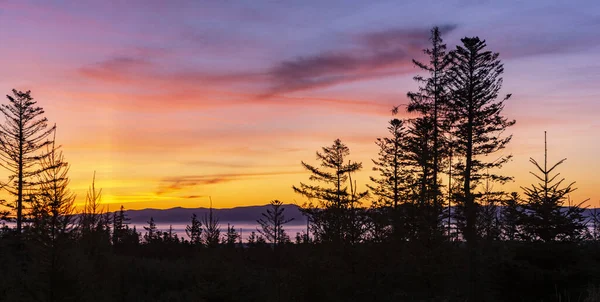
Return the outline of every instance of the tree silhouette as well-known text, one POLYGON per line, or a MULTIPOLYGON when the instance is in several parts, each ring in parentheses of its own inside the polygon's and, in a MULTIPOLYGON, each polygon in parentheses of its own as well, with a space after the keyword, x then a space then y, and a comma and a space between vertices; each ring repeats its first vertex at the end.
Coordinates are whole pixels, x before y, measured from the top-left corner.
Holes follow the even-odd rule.
POLYGON ((95 183, 95 177, 96 173, 94 172, 92 183, 88 190, 83 210, 79 217, 79 229, 83 236, 90 233, 95 232, 97 229, 102 228, 102 215, 103 211, 102 200, 102 189, 96 190, 95 183))
POLYGON ((204 244, 209 247, 214 247, 218 246, 220 238, 220 228, 219 219, 213 215, 212 198, 210 198, 210 206, 209 213, 205 215, 202 221, 203 228, 202 233, 204 244))
POLYGON ((558 179, 559 173, 551 174, 557 167, 566 161, 566 157, 550 167, 548 167, 546 133, 545 131, 545 150, 543 167, 534 159, 530 157, 530 162, 534 165, 540 174, 530 172, 540 183, 531 185, 530 187, 522 187, 526 197, 525 210, 524 231, 529 238, 535 240, 541 240, 546 242, 558 240, 565 240, 580 239, 585 227, 585 219, 582 214, 584 209, 580 207, 585 201, 576 205, 569 204, 564 210, 563 208, 568 195, 577 189, 572 186, 576 183, 572 182, 567 185, 561 187, 564 178, 558 179))
POLYGON ((191 225, 187 225, 185 230, 187 235, 190 239, 190 243, 193 245, 201 245, 202 243, 202 226, 201 222, 197 218, 196 214, 192 214, 191 221, 191 225))
POLYGON ((420 117, 411 121, 408 127, 407 132, 405 146, 405 160, 407 164, 407 171, 412 174, 411 182, 408 183, 409 190, 408 197, 411 203, 404 208, 408 211, 405 216, 408 220, 410 233, 413 239, 418 239, 422 241, 429 241, 437 237, 441 231, 440 218, 443 208, 438 204, 434 204, 431 190, 434 186, 432 167, 433 169, 432 145, 433 127, 432 120, 426 117, 420 117))
MULTIPOLYGON (((437 229, 440 223, 439 219, 443 206, 443 202, 440 187, 440 172, 446 145, 445 140, 445 134, 449 129, 449 121, 446 117, 448 97, 448 90, 447 86, 449 61, 446 52, 446 45, 441 37, 441 33, 439 27, 434 27, 431 31, 430 40, 432 44, 430 49, 425 49, 424 53, 428 56, 429 62, 425 63, 413 60, 414 64, 422 70, 428 73, 430 77, 414 76, 415 81, 422 85, 417 92, 411 92, 407 94, 410 102, 407 108, 408 112, 419 112, 422 120, 414 124, 425 126, 428 130, 425 136, 419 136, 423 141, 420 146, 427 149, 421 150, 423 160, 420 171, 421 175, 420 197, 422 206, 431 203, 432 212, 428 216, 429 229, 437 229)), ((417 132, 423 135, 423 130, 417 132)))
POLYGON ((223 238, 222 243, 228 247, 234 247, 236 243, 240 238, 240 234, 237 231, 234 226, 228 223, 227 226, 227 231, 224 237, 223 238))
POLYGON ((153 218, 154 217, 150 217, 150 220, 146 223, 148 223, 148 226, 144 226, 144 230, 147 232, 144 235, 144 240, 147 244, 156 242, 160 241, 161 237, 160 231, 158 230, 153 218))
POLYGON ((114 245, 118 245, 124 243, 128 235, 128 221, 130 220, 125 213, 123 205, 121 205, 120 210, 113 213, 113 237, 112 241, 114 245))
POLYGON ((9 203, 4 200, 3 205, 7 206, 16 211, 16 233, 21 233, 25 207, 24 202, 31 199, 26 198, 25 192, 34 190, 37 184, 36 177, 43 170, 39 167, 40 160, 51 156, 47 149, 44 153, 44 148, 53 143, 47 138, 55 130, 55 126, 48 128, 47 118, 43 117, 44 111, 41 107, 36 106, 37 102, 33 100, 29 91, 23 92, 12 89, 13 96, 7 95, 9 102, 0 106, 0 111, 5 118, 5 123, 0 126, 0 165, 10 173, 8 182, 0 184, 8 193, 17 199, 13 202, 9 203))
POLYGON ((257 222, 260 226, 260 229, 257 228, 257 230, 268 242, 273 244, 276 247, 282 243, 289 241, 289 238, 284 230, 283 226, 293 220, 293 218, 289 219, 285 219, 283 204, 280 200, 273 200, 270 202, 271 208, 266 210, 266 213, 262 213, 263 218, 258 219, 257 222))
POLYGON ((362 167, 362 163, 349 161, 346 165, 346 158, 350 153, 350 149, 337 138, 331 146, 322 148, 322 152, 316 152, 316 156, 320 163, 320 168, 302 162, 303 167, 311 173, 309 180, 323 183, 327 186, 312 185, 301 182, 299 187, 293 186, 294 191, 308 198, 311 202, 301 208, 311 221, 313 234, 318 241, 340 243, 352 237, 354 210, 362 198, 368 195, 367 191, 354 194, 349 193, 346 184, 350 174, 359 171, 362 167), (311 203, 314 198, 319 202, 318 207, 311 203))
MULTIPOLYGON (((451 64, 448 85, 452 95, 449 103, 449 117, 454 124, 452 129, 454 152, 464 157, 464 161, 456 165, 455 170, 462 184, 462 192, 457 193, 461 198, 466 220, 464 234, 467 241, 474 242, 477 236, 476 223, 476 197, 480 197, 475 188, 481 184, 482 171, 500 167, 509 160, 511 156, 503 156, 492 162, 486 162, 481 156, 489 155, 504 149, 513 136, 501 137, 502 133, 510 126, 514 125, 515 121, 510 121, 501 115, 504 108, 504 101, 509 98, 510 94, 501 100, 497 98, 502 85, 502 80, 501 76, 504 71, 503 65, 498 58, 500 54, 485 50, 486 42, 476 37, 470 38, 466 37, 461 39, 462 45, 457 45, 455 50, 450 52, 451 64)), ((510 179, 509 177, 486 173, 491 179, 502 183, 510 179)))
MULTIPOLYGON (((399 205, 408 201, 409 184, 413 182, 412 175, 407 168, 408 165, 405 154, 406 144, 406 131, 403 120, 394 118, 389 121, 388 132, 390 137, 377 138, 376 143, 379 148, 379 156, 377 160, 372 160, 374 165, 373 170, 379 172, 379 177, 369 177, 374 185, 366 184, 376 198, 373 202, 373 208, 371 212, 375 230, 377 237, 381 237, 379 234, 385 233, 385 228, 390 224, 387 218, 391 217, 392 232, 396 238, 400 237, 401 230, 402 216, 399 205)), ((397 107, 392 110, 393 115, 397 114, 397 107)))
POLYGON ((55 146, 55 139, 53 139, 52 144, 46 145, 46 152, 48 155, 40 159, 40 163, 41 173, 37 174, 38 191, 32 203, 32 211, 34 222, 34 227, 46 234, 50 242, 55 242, 58 237, 72 230, 73 226, 73 219, 75 195, 69 190, 68 186, 70 182, 68 175, 69 169, 69 165, 65 160, 62 151, 59 151, 60 146, 55 146))

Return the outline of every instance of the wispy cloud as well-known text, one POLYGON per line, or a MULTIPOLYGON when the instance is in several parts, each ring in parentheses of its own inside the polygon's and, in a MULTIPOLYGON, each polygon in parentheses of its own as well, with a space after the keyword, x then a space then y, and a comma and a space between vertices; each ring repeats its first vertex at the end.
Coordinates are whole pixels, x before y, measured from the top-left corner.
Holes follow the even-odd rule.
POLYGON ((205 197, 207 196, 201 195, 185 195, 187 196, 182 196, 182 198, 189 199, 196 199, 205 197))
POLYGON ((156 195, 164 195, 169 194, 186 189, 193 188, 201 186, 218 184, 253 178, 292 174, 301 174, 301 171, 280 171, 278 172, 248 173, 215 174, 207 175, 196 175, 172 177, 163 179, 156 192, 156 195))
MULTIPOLYGON (((427 47, 430 33, 430 28, 412 29, 396 28, 358 34, 351 38, 351 43, 346 49, 325 52, 308 56, 299 57, 277 63, 268 70, 270 89, 264 96, 270 96, 276 94, 323 87, 337 84, 371 78, 403 73, 412 70, 407 68, 412 66, 412 59, 421 56, 422 50, 427 47)), ((456 29, 455 25, 443 26, 443 32, 450 32, 456 29)))

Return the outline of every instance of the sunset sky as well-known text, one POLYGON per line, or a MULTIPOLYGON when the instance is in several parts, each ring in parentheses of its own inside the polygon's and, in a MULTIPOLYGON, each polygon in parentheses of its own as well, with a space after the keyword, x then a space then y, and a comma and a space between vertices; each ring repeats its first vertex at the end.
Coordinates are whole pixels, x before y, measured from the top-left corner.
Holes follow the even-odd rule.
POLYGON ((543 132, 548 130, 550 162, 568 157, 560 172, 569 181, 576 181, 575 202, 590 198, 590 205, 597 206, 600 201, 600 134, 600 1, 514 1, 243 1, 8 1, 0 0, 0 95, 10 94, 11 89, 29 90, 58 129, 57 138, 71 166, 72 187, 81 202, 96 170, 96 186, 103 188, 104 201, 115 211, 122 203, 126 208, 206 207, 210 195, 216 208, 266 204, 273 199, 302 204, 304 199, 292 191, 291 186, 308 179, 299 161, 316 164, 315 151, 339 138, 351 148, 351 159, 363 162, 364 167, 357 180, 364 187, 377 154, 376 137, 384 135, 392 106, 407 103, 406 93, 418 87, 412 79, 420 71, 411 64, 412 58, 422 58, 422 49, 428 47, 429 29, 436 24, 442 28, 444 40, 451 49, 463 36, 477 36, 486 40, 490 50, 498 52, 505 66, 503 94, 512 93, 503 113, 518 123, 508 131, 514 135, 511 145, 503 154, 513 154, 514 160, 502 170, 516 179, 506 188, 513 191, 534 181, 529 157, 543 160, 543 132))

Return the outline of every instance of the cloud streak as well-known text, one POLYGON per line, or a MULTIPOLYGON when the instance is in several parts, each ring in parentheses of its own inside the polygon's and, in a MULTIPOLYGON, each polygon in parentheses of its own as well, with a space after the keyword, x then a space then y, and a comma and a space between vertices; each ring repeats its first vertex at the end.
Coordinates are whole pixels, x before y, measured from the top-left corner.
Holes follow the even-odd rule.
MULTIPOLYGON (((359 34, 351 38, 351 45, 346 49, 333 52, 326 52, 279 62, 269 69, 267 73, 271 84, 269 91, 263 96, 267 97, 278 94, 324 87, 346 82, 404 73, 408 71, 407 67, 412 66, 412 59, 421 56, 422 49, 427 47, 430 33, 428 29, 410 29, 397 28, 359 34)), ((448 33, 455 29, 457 25, 446 25, 441 27, 443 32, 448 33)))
MULTIPOLYGON (((169 177, 162 180, 158 188, 155 192, 155 194, 160 196, 174 193, 182 190, 199 187, 200 186, 213 185, 236 181, 248 179, 282 175, 299 174, 304 173, 300 171, 281 171, 277 172, 249 173, 231 173, 221 174, 199 175, 169 177)), ((197 195, 189 195, 193 197, 197 195)))

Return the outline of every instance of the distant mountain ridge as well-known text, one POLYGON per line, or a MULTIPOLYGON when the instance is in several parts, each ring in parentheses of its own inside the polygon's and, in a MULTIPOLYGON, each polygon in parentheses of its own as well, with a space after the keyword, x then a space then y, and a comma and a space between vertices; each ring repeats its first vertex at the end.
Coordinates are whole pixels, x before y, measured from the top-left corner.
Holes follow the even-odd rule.
MULTIPOLYGON (((186 223, 190 221, 192 214, 196 214, 201 220, 205 214, 209 214, 209 208, 200 207, 198 208, 188 208, 176 207, 168 209, 155 209, 151 208, 138 210, 126 210, 125 212, 131 223, 145 223, 152 217, 156 223, 186 223)), ((262 218, 262 213, 266 213, 266 210, 270 208, 270 205, 264 205, 260 206, 248 206, 220 209, 213 209, 213 213, 221 222, 254 222, 258 219, 262 218)), ((290 224, 306 224, 306 217, 300 211, 299 206, 291 204, 283 205, 285 219, 295 218, 290 224)), ((590 218, 594 210, 600 212, 600 208, 589 208, 584 210, 583 214, 585 218, 590 218)))
MULTIPOLYGON (((151 209, 153 208, 138 210, 126 210, 125 212, 131 223, 145 223, 152 217, 156 223, 186 223, 190 221, 192 215, 195 214, 201 219, 209 213, 209 208, 188 208, 177 207, 168 209, 151 209)), ((213 209, 213 213, 220 221, 227 222, 254 222, 258 219, 262 218, 262 213, 266 213, 266 210, 270 208, 270 205, 264 205, 262 206, 247 206, 222 209, 213 209)), ((288 219, 295 218, 290 224, 306 224, 306 217, 302 215, 297 205, 289 204, 283 206, 285 218, 288 219)))

